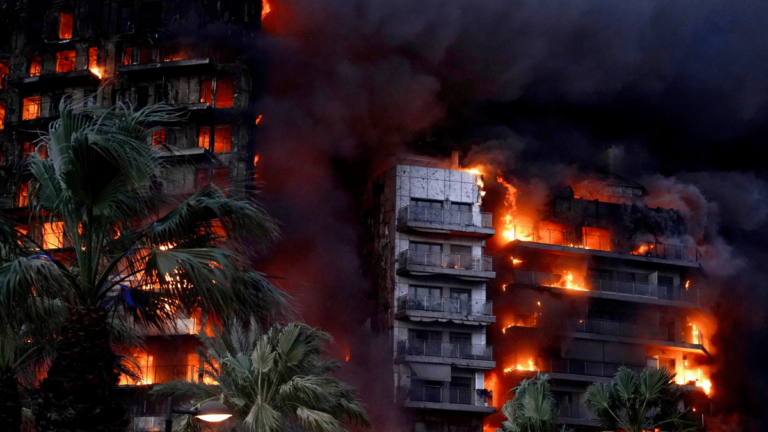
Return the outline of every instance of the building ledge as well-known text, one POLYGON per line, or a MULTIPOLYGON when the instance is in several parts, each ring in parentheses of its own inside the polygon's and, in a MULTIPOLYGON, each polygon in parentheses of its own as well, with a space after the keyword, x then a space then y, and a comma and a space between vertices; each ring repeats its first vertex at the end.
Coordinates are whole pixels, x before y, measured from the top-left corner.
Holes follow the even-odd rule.
POLYGON ((413 321, 430 322, 434 321, 445 322, 451 322, 459 324, 478 325, 488 325, 496 322, 496 316, 478 315, 463 315, 458 313, 454 313, 437 311, 428 311, 407 309, 399 311, 395 314, 395 319, 407 319, 413 321))
POLYGON ((486 239, 495 235, 495 229, 471 225, 462 225, 448 224, 433 222, 407 220, 398 222, 396 229, 401 232, 413 231, 431 233, 458 235, 476 237, 486 239))
POLYGON ((670 265, 691 268, 700 268, 699 262, 694 262, 681 260, 667 259, 650 256, 629 254, 630 253, 611 252, 594 249, 588 249, 575 247, 554 245, 544 243, 530 242, 518 240, 516 246, 534 249, 560 252, 570 254, 588 255, 615 259, 630 260, 649 263, 670 265))
POLYGON ((440 410, 457 411, 483 413, 494 413, 496 409, 492 406, 482 406, 466 404, 457 404, 433 402, 411 401, 404 401, 403 403, 404 407, 414 409, 423 409, 440 410))
POLYGON ((702 345, 671 341, 636 337, 627 337, 592 333, 580 332, 572 332, 574 338, 604 341, 617 342, 655 346, 663 348, 673 348, 681 351, 705 354, 708 356, 710 355, 707 349, 702 345))
POLYGON ((37 76, 16 78, 8 80, 8 84, 19 89, 31 90, 32 88, 49 87, 57 87, 78 86, 85 85, 89 83, 98 84, 100 81, 89 69, 83 70, 76 70, 69 72, 44 74, 37 76))
POLYGON ((514 282, 512 285, 548 291, 566 295, 581 295, 596 298, 600 298, 620 301, 681 308, 701 310, 701 304, 697 302, 678 300, 671 300, 628 294, 623 294, 600 291, 592 289, 580 290, 571 289, 526 283, 514 282))
POLYGON ((423 363, 444 364, 465 368, 476 369, 490 370, 494 368, 497 362, 490 360, 484 360, 466 359, 447 357, 437 357, 413 355, 400 355, 395 358, 395 363, 397 364, 413 362, 423 363))
POLYGON ((485 281, 493 279, 496 277, 496 273, 492 271, 473 270, 465 269, 448 268, 435 266, 418 265, 410 263, 406 263, 406 264, 397 268, 397 275, 431 276, 434 275, 443 275, 454 276, 461 279, 479 281, 485 281))
POLYGON ((191 59, 162 62, 140 63, 128 65, 123 65, 118 67, 118 72, 122 74, 131 75, 140 75, 146 73, 156 73, 157 71, 166 72, 182 71, 186 73, 193 70, 198 71, 214 71, 215 65, 210 58, 195 58, 191 59))

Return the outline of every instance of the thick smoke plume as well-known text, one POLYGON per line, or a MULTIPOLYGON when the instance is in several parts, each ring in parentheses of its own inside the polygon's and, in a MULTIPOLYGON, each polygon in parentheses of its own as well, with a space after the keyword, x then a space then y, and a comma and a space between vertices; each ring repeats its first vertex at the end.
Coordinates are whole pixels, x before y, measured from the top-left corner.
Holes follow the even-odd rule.
POLYGON ((546 199, 552 187, 598 167, 602 148, 611 143, 624 153, 616 168, 624 175, 644 182, 649 192, 646 205, 678 208, 689 227, 686 235, 704 250, 714 312, 719 323, 720 371, 715 375, 716 401, 723 410, 757 416, 766 405, 765 345, 749 342, 765 339, 765 279, 767 202, 764 164, 754 153, 764 141, 768 104, 768 44, 765 30, 768 8, 760 2, 693 1, 505 0, 269 0, 272 10, 264 20, 265 35, 257 48, 266 55, 268 76, 259 113, 264 115, 258 140, 259 179, 265 183, 264 197, 284 226, 284 237, 264 269, 300 300, 303 317, 338 337, 341 358, 350 350, 350 379, 360 387, 374 414, 375 430, 391 430, 384 391, 389 361, 386 342, 377 343, 369 331, 369 317, 375 313, 375 286, 365 276, 366 261, 361 260, 361 204, 368 179, 410 144, 411 150, 446 155, 451 147, 461 148, 470 160, 486 160, 528 185, 534 199, 546 199))

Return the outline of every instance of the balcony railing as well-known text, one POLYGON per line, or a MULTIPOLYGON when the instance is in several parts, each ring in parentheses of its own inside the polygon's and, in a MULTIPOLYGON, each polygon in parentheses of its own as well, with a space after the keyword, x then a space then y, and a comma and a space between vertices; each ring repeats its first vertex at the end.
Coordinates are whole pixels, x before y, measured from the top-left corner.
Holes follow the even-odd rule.
POLYGON ((667 244, 659 242, 635 241, 622 242, 616 237, 588 234, 577 236, 567 230, 558 230, 515 225, 513 228, 516 240, 535 243, 539 243, 584 249, 605 251, 688 262, 700 262, 701 254, 695 246, 684 246, 667 244))
POLYGON ((449 387, 421 385, 415 385, 405 388, 405 392, 409 401, 418 402, 447 403, 469 405, 473 405, 472 389, 468 388, 449 387))
POLYGON ((397 303, 399 311, 412 310, 449 313, 458 314, 466 316, 472 315, 487 316, 492 316, 492 302, 481 300, 464 299, 434 296, 413 295, 409 294, 398 297, 397 303))
POLYGON ((491 361, 493 360, 492 351, 492 347, 481 344, 457 343, 446 343, 438 341, 423 340, 417 339, 404 339, 397 342, 397 356, 409 355, 435 357, 452 358, 458 359, 491 361))
POLYGON ((575 326, 576 331, 596 334, 640 338, 646 338, 670 341, 674 341, 673 334, 665 327, 661 327, 643 326, 635 324, 623 322, 603 320, 581 320, 575 326))
POLYGON ((398 264, 400 268, 407 265, 417 265, 429 267, 439 267, 449 269, 469 270, 480 271, 492 271, 492 258, 489 256, 485 256, 456 253, 432 252, 427 252, 411 250, 405 250, 400 253, 398 257, 398 264))
POLYGON ((571 359, 566 359, 538 358, 536 364, 542 372, 558 373, 589 376, 596 376, 610 378, 614 376, 622 366, 634 371, 638 373, 645 369, 645 367, 599 362, 571 359))
MULTIPOLYGON (((584 284, 583 288, 588 290, 647 298, 695 303, 699 303, 699 292, 697 288, 693 287, 686 289, 680 286, 670 286, 638 282, 611 280, 593 278, 584 284)), ((534 270, 521 269, 515 271, 515 282, 522 284, 566 288, 565 274, 560 273, 543 272, 534 270)))
POLYGON ((36 76, 46 76, 67 73, 82 70, 88 70, 89 66, 89 55, 85 55, 63 56, 58 58, 46 59, 38 62, 39 68, 35 67, 35 71, 31 70, 29 65, 23 64, 18 64, 11 67, 10 72, 10 77, 17 79, 21 79, 36 76))
POLYGON ((193 365, 172 365, 170 366, 161 366, 141 367, 138 372, 141 377, 139 381, 133 380, 126 376, 122 376, 119 385, 145 385, 167 383, 176 380, 185 380, 198 381, 199 366, 193 365))
POLYGON ((449 225, 470 226, 474 226, 486 228, 493 228, 492 214, 485 212, 477 212, 438 208, 433 208, 421 206, 405 206, 398 211, 398 223, 404 223, 408 221, 417 222, 426 222, 449 225))

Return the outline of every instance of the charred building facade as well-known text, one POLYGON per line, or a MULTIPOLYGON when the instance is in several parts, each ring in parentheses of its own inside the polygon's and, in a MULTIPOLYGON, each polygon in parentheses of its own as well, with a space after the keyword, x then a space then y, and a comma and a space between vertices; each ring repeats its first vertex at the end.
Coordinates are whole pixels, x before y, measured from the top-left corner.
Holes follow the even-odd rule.
POLYGON ((592 199, 576 197, 570 187, 550 199, 544 214, 534 218, 508 218, 504 230, 505 245, 500 251, 506 269, 500 269, 500 289, 494 297, 499 325, 493 333, 498 365, 493 386, 500 396, 521 380, 541 371, 550 375, 558 406, 558 422, 579 429, 597 427, 598 423, 585 405, 585 390, 591 383, 610 381, 621 366, 636 370, 665 367, 676 374, 676 382, 690 390, 686 403, 699 410, 697 416, 707 411, 711 383, 709 379, 712 349, 707 336, 712 334, 713 324, 702 308, 699 288, 702 284, 701 257, 696 247, 664 243, 650 233, 668 232, 682 219, 675 210, 652 209, 636 204, 646 191, 641 185, 614 175, 582 182, 577 192, 592 199), (517 225, 516 220, 530 223, 517 225))
POLYGON ((486 293, 486 283, 495 278, 491 258, 485 254, 486 240, 495 234, 491 215, 482 211, 481 179, 479 175, 435 164, 410 160, 394 166, 375 180, 376 204, 373 220, 378 263, 381 312, 381 326, 391 339, 394 377, 392 384, 410 430, 421 432, 448 431, 481 431, 484 416, 494 411, 484 385, 485 373, 495 367, 493 351, 486 339, 486 328, 496 320, 486 293))
MULTIPOLYGON (((8 0, 0 2, 0 182, 0 207, 22 224, 28 221, 29 192, 23 168, 24 156, 35 151, 45 157, 45 147, 38 147, 39 130, 46 130, 58 116, 59 104, 66 95, 72 95, 79 103, 109 106, 119 103, 131 104, 135 109, 161 102, 177 107, 188 114, 187 121, 175 123, 154 133, 153 144, 165 146, 169 172, 163 186, 169 193, 182 196, 211 183, 233 193, 242 193, 253 186, 256 155, 254 151, 257 117, 254 104, 259 95, 259 74, 245 48, 260 32, 262 1, 100 0, 8 0)), ((130 352, 139 366, 140 380, 124 378, 120 381, 132 419, 131 431, 160 430, 164 408, 145 401, 142 395, 154 384, 179 379, 200 379, 195 334, 201 330, 197 317, 180 317, 170 337, 150 334, 144 349, 130 352)), ((62 223, 51 221, 33 234, 45 247, 59 250, 65 256, 68 246, 62 223)))

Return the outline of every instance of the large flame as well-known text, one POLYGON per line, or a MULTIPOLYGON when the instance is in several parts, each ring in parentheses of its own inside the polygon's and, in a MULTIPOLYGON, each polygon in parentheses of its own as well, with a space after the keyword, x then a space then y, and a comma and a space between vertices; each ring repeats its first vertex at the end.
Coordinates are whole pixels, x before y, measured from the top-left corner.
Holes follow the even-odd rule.
POLYGON ((561 282, 562 287, 571 290, 588 291, 582 285, 575 282, 574 277, 571 271, 567 271, 563 278, 561 282))
POLYGON ((264 19, 266 15, 270 13, 271 9, 270 4, 268 0, 262 0, 262 12, 261 16, 262 20, 264 19))
POLYGON ((504 369, 504 373, 508 373, 514 371, 514 370, 529 371, 538 371, 538 368, 536 368, 534 362, 532 358, 528 358, 528 366, 526 367, 520 364, 514 365, 515 366, 510 366, 504 369))
POLYGON ((711 380, 707 378, 703 377, 702 369, 700 368, 694 370, 685 370, 683 374, 678 374, 675 379, 676 383, 680 385, 684 385, 692 383, 697 387, 702 388, 706 395, 710 395, 712 386, 711 380))

